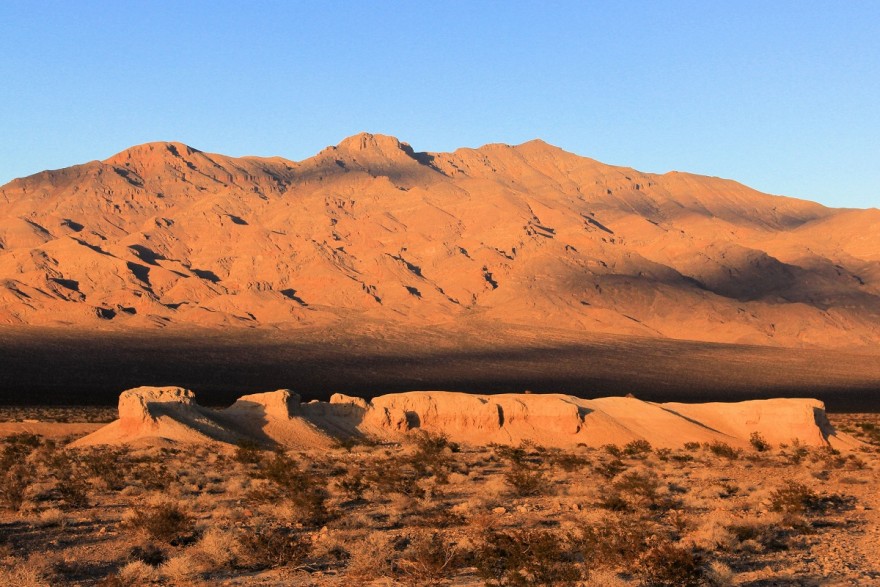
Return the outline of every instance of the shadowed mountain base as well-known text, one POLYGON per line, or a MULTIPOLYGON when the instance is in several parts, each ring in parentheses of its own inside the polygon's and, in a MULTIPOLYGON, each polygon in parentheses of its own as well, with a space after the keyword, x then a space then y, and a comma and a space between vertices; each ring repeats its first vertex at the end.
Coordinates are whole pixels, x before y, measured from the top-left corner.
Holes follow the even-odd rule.
POLYGON ((830 411, 880 412, 880 361, 877 356, 815 350, 804 350, 592 335, 573 338, 566 332, 523 328, 484 331, 480 337, 439 330, 375 334, 359 331, 239 331, 232 333, 193 330, 152 332, 145 334, 110 332, 75 333, 66 329, 0 329, 0 404, 65 405, 114 405, 121 390, 143 385, 176 385, 195 390, 205 405, 229 405, 242 394, 288 387, 308 399, 327 399, 334 393, 365 397, 417 389, 445 389, 475 393, 537 392, 570 394, 588 398, 631 393, 647 401, 735 401, 776 397, 814 397, 824 402, 830 411))

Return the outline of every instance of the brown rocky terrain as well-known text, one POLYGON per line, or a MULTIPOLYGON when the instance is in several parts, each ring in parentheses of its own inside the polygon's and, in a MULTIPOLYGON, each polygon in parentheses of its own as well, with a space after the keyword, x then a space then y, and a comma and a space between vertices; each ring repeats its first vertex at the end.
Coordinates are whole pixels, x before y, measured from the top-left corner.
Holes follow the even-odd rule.
POLYGON ((502 324, 606 334, 748 344, 872 350, 880 337, 880 211, 830 209, 812 202, 763 194, 732 181, 677 172, 656 175, 599 163, 536 140, 516 146, 492 145, 446 153, 421 153, 391 137, 361 133, 304 161, 208 154, 179 143, 152 143, 134 147, 107 159, 15 180, 0 188, 0 325, 65 326, 125 330, 174 326, 346 329, 347 323, 374 330, 438 327, 474 332, 502 324))

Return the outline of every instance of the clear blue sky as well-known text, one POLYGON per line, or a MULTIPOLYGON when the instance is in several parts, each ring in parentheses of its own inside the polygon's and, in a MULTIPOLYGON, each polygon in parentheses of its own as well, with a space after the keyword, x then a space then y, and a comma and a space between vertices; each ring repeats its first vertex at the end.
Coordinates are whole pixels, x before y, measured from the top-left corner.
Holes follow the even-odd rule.
POLYGON ((606 162, 659 173, 674 169, 732 178, 766 192, 804 197, 835 206, 880 207, 880 1, 755 1, 451 2, 76 1, 2 0, 0 7, 0 183, 42 170, 103 158, 132 145, 155 140, 178 140, 207 151, 236 155, 278 155, 298 160, 359 131, 393 134, 419 150, 442 151, 494 142, 517 143, 538 137, 567 150, 606 162))

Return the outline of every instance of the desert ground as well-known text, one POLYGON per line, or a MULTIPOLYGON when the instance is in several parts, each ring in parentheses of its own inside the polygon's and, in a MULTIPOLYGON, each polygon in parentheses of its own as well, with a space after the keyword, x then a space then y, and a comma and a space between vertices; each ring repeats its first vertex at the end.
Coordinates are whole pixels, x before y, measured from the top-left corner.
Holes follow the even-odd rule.
POLYGON ((413 428, 392 441, 349 437, 320 448, 276 449, 250 441, 186 443, 142 439, 120 444, 90 444, 118 413, 102 407, 54 408, 9 407, 0 411, 3 463, 0 484, 0 583, 14 585, 709 585, 767 586, 880 584, 880 495, 876 490, 880 460, 880 415, 828 413, 837 436, 856 439, 846 447, 778 440, 782 432, 753 433, 746 442, 688 442, 673 448, 640 440, 596 446, 579 443, 561 449, 526 440, 519 443, 459 443, 444 435, 413 428))

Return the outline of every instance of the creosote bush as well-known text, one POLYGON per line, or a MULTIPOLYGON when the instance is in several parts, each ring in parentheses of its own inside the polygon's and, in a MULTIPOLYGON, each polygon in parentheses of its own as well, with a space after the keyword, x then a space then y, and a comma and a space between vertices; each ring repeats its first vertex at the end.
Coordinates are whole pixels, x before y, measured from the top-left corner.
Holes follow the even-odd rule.
POLYGON ((128 522, 129 526, 138 531, 142 531, 155 540, 174 545, 184 544, 193 541, 195 534, 194 519, 180 505, 170 502, 163 502, 155 505, 138 508, 128 522))
POLYGON ((713 455, 730 460, 734 460, 738 459, 740 455, 740 451, 723 442, 717 441, 704 444, 705 448, 709 450, 713 455))
POLYGON ((756 431, 751 433, 750 438, 750 443, 754 449, 758 452, 765 452, 770 450, 771 446, 766 440, 759 432, 756 431))
POLYGON ((579 560, 578 552, 567 537, 550 531, 531 530, 490 531, 485 535, 482 542, 476 549, 474 562, 481 577, 491 586, 507 586, 524 587, 532 585, 572 585, 584 577, 585 566, 579 560))
POLYGON ((243 552, 251 568, 261 569, 283 567, 302 567, 307 561, 312 549, 311 542, 296 529, 288 526, 275 525, 261 528, 242 533, 239 539, 243 552))
POLYGON ((414 537, 396 562, 395 569, 397 577, 406 584, 416 586, 433 585, 442 584, 447 579, 452 577, 460 568, 462 561, 462 554, 456 544, 443 532, 425 532, 414 537))

